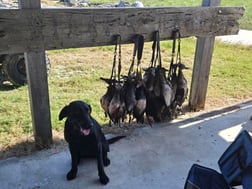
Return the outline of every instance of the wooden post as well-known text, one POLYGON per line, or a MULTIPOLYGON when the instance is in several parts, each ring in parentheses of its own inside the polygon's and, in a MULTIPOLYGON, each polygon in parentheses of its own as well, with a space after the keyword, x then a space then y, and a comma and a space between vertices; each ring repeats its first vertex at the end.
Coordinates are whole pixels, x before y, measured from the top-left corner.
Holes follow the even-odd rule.
MULTIPOLYGON (((52 139, 51 118, 50 114, 49 95, 48 88, 47 71, 45 55, 45 51, 37 52, 25 52, 25 60, 27 77, 29 89, 30 102, 32 118, 33 127, 33 131, 35 139, 35 143, 38 148, 42 148, 50 146, 52 143, 52 139)), ((19 8, 25 9, 34 8, 41 8, 40 0, 19 0, 19 8)))
MULTIPOLYGON (((212 57, 214 46, 215 37, 198 37, 197 39, 195 56, 194 60, 194 64, 192 78, 190 93, 189 102, 189 106, 191 110, 196 111, 203 109, 204 109, 207 91, 208 82, 210 73, 210 69, 212 57)), ((203 0, 202 5, 203 6, 217 6, 220 4, 220 0, 203 0)))

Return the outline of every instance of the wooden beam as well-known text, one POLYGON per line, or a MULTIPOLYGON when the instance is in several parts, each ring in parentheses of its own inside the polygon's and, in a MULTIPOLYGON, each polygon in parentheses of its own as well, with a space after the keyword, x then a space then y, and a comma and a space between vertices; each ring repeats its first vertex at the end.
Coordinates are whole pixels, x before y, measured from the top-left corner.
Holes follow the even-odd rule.
POLYGON ((159 8, 124 8, 102 9, 98 8, 78 9, 45 9, 5 10, 0 10, 0 53, 4 54, 9 53, 14 53, 38 50, 61 49, 66 48, 89 47, 94 46, 111 45, 114 43, 113 36, 119 33, 122 37, 122 43, 131 43, 134 35, 138 33, 144 35, 146 41, 152 41, 154 31, 159 30, 160 34, 160 40, 171 39, 172 31, 175 27, 180 29, 181 37, 196 36, 211 36, 237 34, 239 29, 238 19, 242 17, 244 11, 244 7, 163 7, 159 8))
MULTIPOLYGON (((189 102, 189 106, 191 110, 196 111, 204 109, 207 92, 208 83, 212 58, 214 47, 215 38, 216 37, 213 36, 209 37, 199 37, 197 38, 195 55, 194 62, 192 78, 190 91, 189 102)), ((203 6, 217 6, 220 4, 220 0, 203 0, 202 5, 203 6)))
MULTIPOLYGON (((51 118, 50 113, 49 96, 48 87, 47 74, 47 70, 45 56, 45 51, 30 51, 25 53, 25 59, 26 69, 28 84, 31 110, 33 126, 33 130, 35 141, 37 148, 41 148, 48 147, 52 144, 52 137, 51 118)), ((19 8, 25 9, 34 8, 40 8, 40 0, 19 0, 19 8)))

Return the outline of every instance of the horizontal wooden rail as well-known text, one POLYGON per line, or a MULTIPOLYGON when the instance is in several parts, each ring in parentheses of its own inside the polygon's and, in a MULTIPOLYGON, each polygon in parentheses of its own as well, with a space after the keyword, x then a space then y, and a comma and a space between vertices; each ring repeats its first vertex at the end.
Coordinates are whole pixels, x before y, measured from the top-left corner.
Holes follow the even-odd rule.
POLYGON ((176 27, 180 29, 181 37, 196 36, 213 36, 237 34, 239 29, 238 19, 240 19, 244 13, 244 7, 167 7, 155 8, 110 8, 102 9, 98 8, 78 9, 24 9, 0 10, 0 54, 45 50, 70 48, 85 47, 109 45, 113 44, 113 35, 118 34, 122 35, 122 43, 130 43, 134 35, 138 33, 144 35, 146 41, 151 41, 153 32, 159 30, 161 40, 171 39, 172 30, 176 27))

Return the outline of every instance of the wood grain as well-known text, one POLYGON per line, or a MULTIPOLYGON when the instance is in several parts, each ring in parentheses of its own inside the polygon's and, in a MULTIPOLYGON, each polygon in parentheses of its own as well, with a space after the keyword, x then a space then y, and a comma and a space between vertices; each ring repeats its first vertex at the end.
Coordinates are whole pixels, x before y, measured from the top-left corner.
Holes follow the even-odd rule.
POLYGON ((195 36, 213 36, 237 34, 239 29, 238 19, 242 17, 244 11, 244 7, 164 7, 160 8, 115 8, 101 9, 97 8, 93 9, 44 9, 0 10, 0 53, 13 53, 38 50, 61 49, 65 48, 86 47, 108 45, 114 44, 113 36, 119 33, 122 37, 122 43, 131 43, 132 39, 135 34, 140 34, 144 35, 146 41, 151 41, 153 38, 153 32, 159 30, 161 40, 171 39, 172 30, 176 27, 180 29, 182 37, 195 36))

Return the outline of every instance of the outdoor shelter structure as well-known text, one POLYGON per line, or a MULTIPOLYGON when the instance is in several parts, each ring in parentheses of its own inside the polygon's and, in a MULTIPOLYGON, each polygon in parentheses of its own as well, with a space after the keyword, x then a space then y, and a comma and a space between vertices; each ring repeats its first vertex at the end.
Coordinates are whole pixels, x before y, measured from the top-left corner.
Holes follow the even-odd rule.
POLYGON ((47 72, 45 60, 45 50, 85 47, 113 45, 113 36, 120 34, 122 44, 133 43, 132 39, 136 34, 140 34, 144 36, 145 41, 152 41, 154 32, 159 30, 160 40, 165 40, 172 39, 172 32, 175 28, 179 29, 182 38, 196 35, 197 40, 191 87, 189 97, 189 105, 192 110, 204 109, 214 43, 215 36, 237 34, 239 30, 238 20, 244 15, 244 7, 219 7, 220 0, 203 0, 202 7, 160 7, 138 8, 86 8, 78 9, 74 8, 66 9, 41 9, 41 4, 40 0, 19 0, 19 9, 0 10, 0 54, 25 53, 25 59, 30 98, 33 126, 36 145, 40 147, 44 147, 52 144, 52 135, 47 72))

